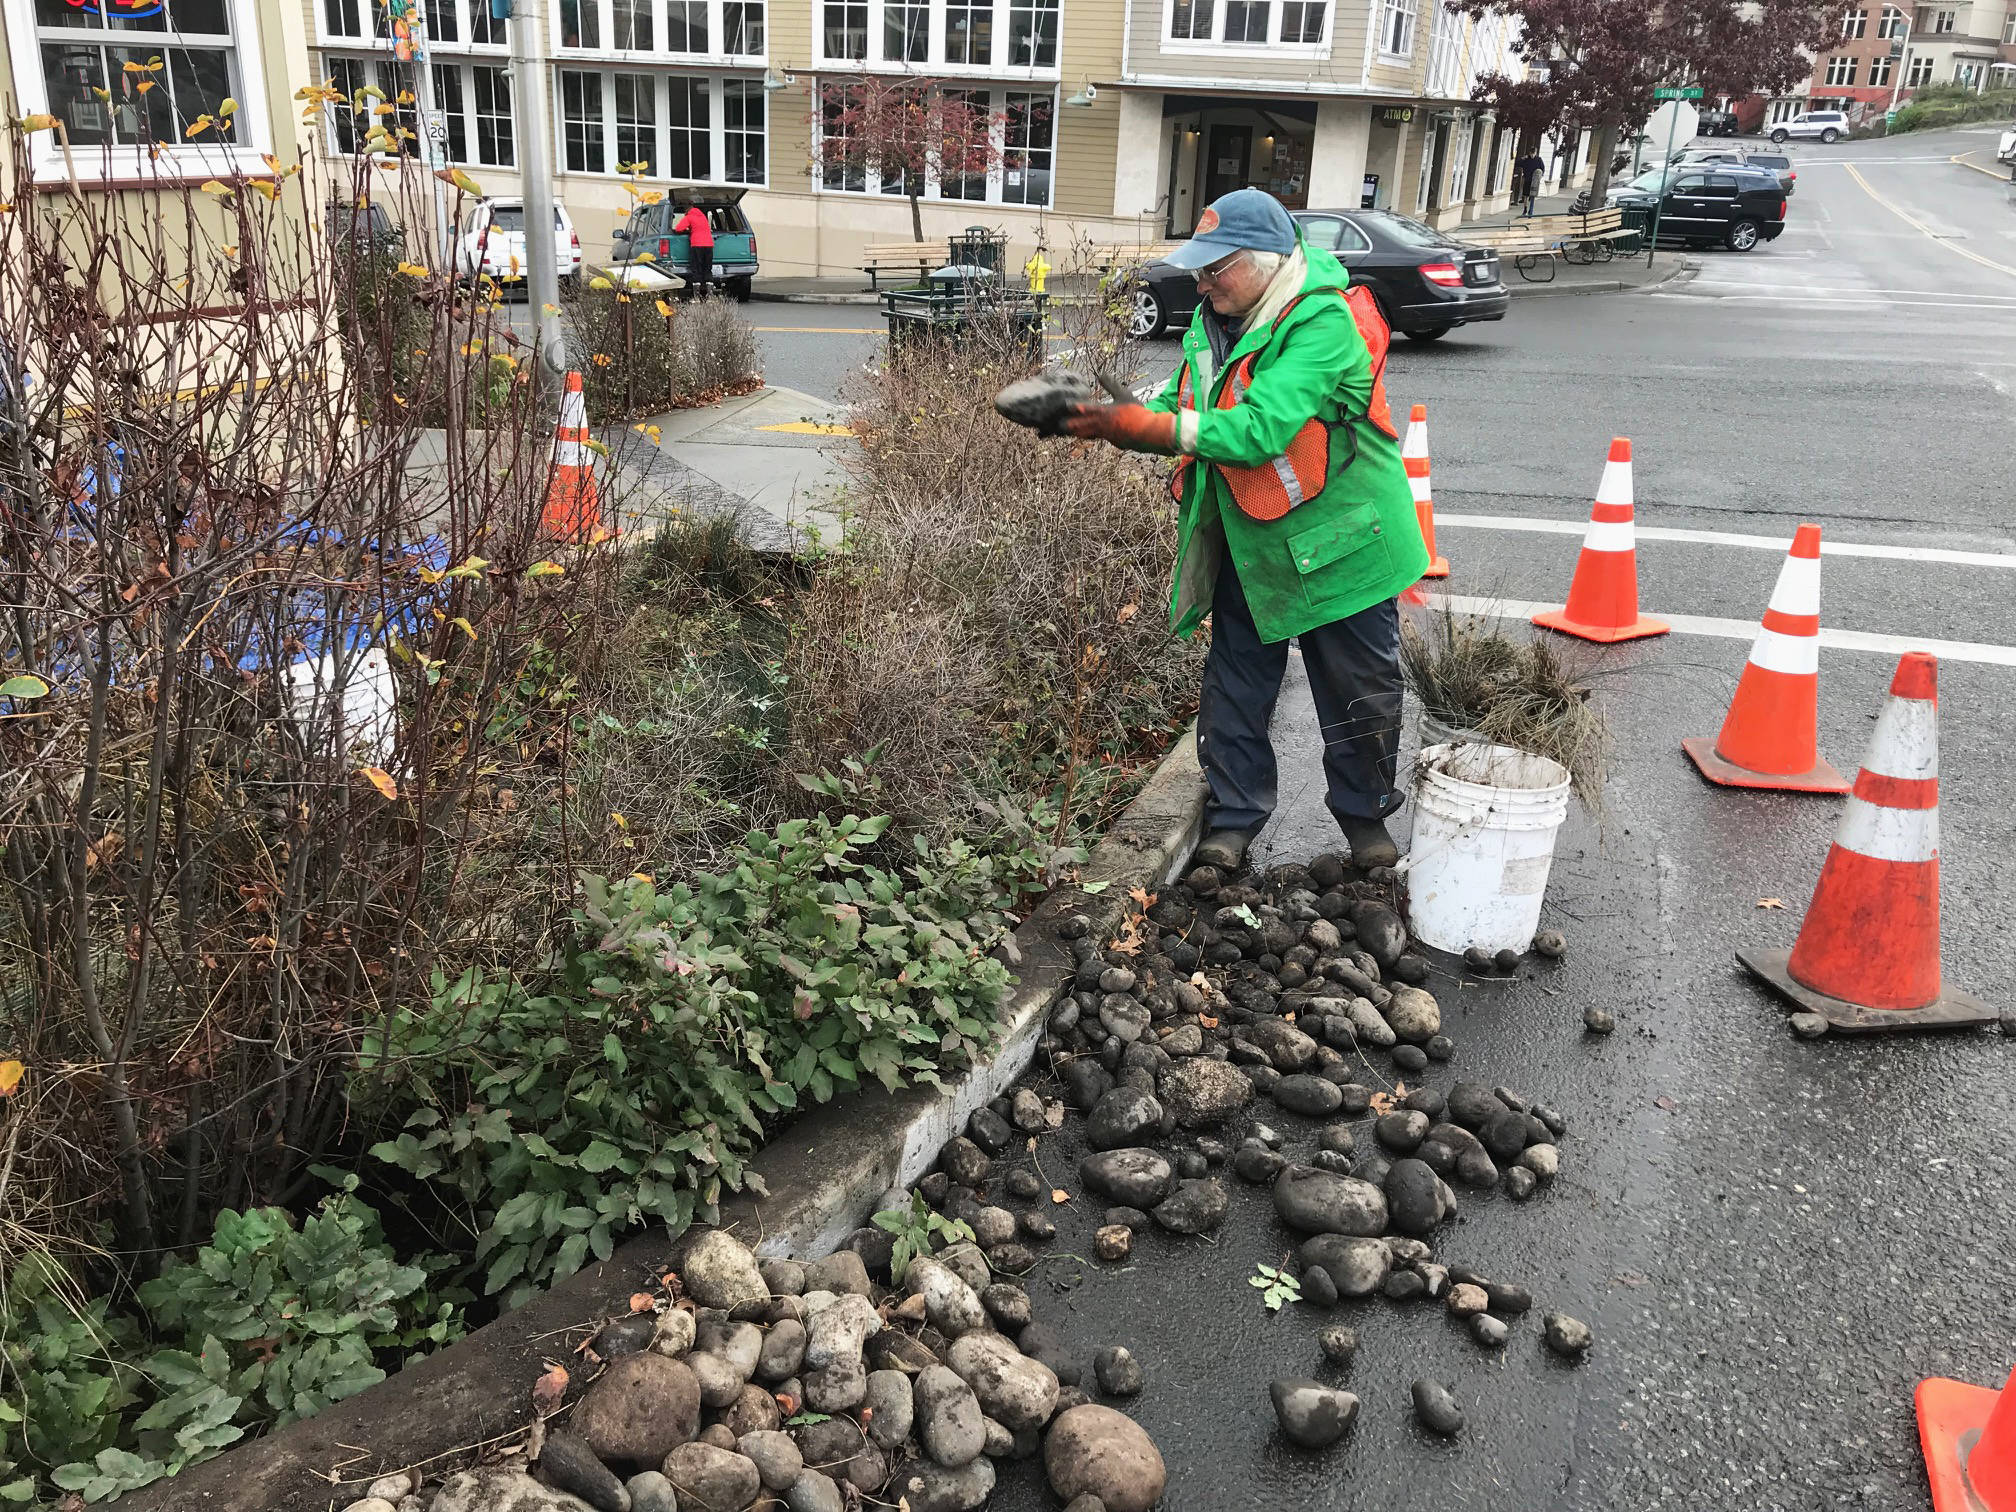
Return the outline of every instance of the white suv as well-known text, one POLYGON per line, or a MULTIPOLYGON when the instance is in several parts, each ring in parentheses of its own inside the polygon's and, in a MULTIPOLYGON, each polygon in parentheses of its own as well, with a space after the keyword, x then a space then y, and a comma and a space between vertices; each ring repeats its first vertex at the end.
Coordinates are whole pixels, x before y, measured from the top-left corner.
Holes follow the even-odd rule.
POLYGON ((1769 135, 1772 142, 1782 144, 1789 138, 1816 139, 1828 145, 1849 133, 1849 124, 1845 111, 1810 111, 1801 114, 1772 128, 1769 135))

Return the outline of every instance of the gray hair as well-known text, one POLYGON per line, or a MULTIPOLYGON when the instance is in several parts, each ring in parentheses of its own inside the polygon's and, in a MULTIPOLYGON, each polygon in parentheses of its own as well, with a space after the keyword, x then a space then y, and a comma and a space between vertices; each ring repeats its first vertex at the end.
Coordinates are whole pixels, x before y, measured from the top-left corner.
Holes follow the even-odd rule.
POLYGON ((1255 271, 1270 281, 1279 271, 1287 259, 1286 254, 1256 249, 1249 249, 1248 256, 1255 271))

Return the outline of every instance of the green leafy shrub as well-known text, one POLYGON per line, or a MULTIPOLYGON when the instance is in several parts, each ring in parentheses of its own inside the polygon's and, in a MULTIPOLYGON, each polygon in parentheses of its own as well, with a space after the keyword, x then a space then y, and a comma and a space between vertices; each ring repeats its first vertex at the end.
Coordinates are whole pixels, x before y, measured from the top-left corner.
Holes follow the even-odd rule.
POLYGON ((608 1254, 623 1231, 656 1219, 674 1228, 714 1216, 721 1194, 753 1183, 745 1164, 769 1128, 809 1098, 820 1103, 869 1079, 891 1089, 962 1069, 994 1039, 1009 972, 987 954, 1010 928, 1001 910, 1020 890, 1027 862, 1001 860, 956 841, 935 846, 919 838, 901 872, 870 861, 889 820, 818 815, 749 834, 727 868, 661 892, 646 878, 584 879, 574 944, 543 991, 471 970, 452 983, 441 979, 429 1005, 396 1015, 389 1041, 367 1046, 360 1069, 386 1107, 421 1101, 397 1136, 373 1147, 376 1156, 458 1197, 477 1231, 483 1290, 514 1306, 538 1288, 608 1254))
POLYGON ((974 1241, 974 1232, 964 1220, 950 1219, 930 1209, 921 1193, 913 1193, 910 1207, 885 1210, 872 1216, 871 1223, 893 1236, 891 1271, 892 1284, 901 1286, 913 1259, 930 1256, 938 1245, 974 1241))
POLYGON ((396 1265, 373 1210, 353 1195, 356 1177, 347 1177, 344 1190, 299 1224, 278 1207, 220 1214, 211 1241, 189 1261, 174 1260, 138 1293, 157 1339, 180 1340, 180 1347, 151 1347, 138 1321, 113 1312, 103 1296, 81 1304, 67 1295, 62 1272, 47 1256, 31 1255, 10 1273, 0 1319, 6 1369, 0 1405, 0 1502, 28 1503, 45 1493, 37 1477, 95 1504, 212 1456, 256 1428, 285 1425, 373 1385, 417 1346, 443 1344, 462 1334, 460 1309, 427 1291, 428 1265, 396 1265))
POLYGON ((1978 93, 1963 84, 1926 86, 1916 92, 1911 102, 1900 109, 1889 128, 1890 134, 1932 129, 1944 129, 1980 120, 2002 120, 2016 114, 2016 89, 1978 93))

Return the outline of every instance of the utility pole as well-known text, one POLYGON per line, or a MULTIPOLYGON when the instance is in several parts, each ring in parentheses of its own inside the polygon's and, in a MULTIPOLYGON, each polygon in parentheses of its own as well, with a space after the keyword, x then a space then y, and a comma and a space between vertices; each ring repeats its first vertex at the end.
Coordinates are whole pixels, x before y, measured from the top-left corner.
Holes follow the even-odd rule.
MULTIPOLYGON (((411 0, 394 0, 402 9, 394 18, 395 56, 413 67, 421 158, 432 174, 446 165, 447 123, 439 113, 426 43, 426 16, 411 0)), ((437 265, 453 274, 454 232, 449 219, 447 184, 437 177, 433 178, 437 265)))
POLYGON ((551 155, 552 123, 547 56, 547 0, 510 0, 509 20, 515 141, 521 174, 528 281, 527 285, 534 346, 545 375, 560 375, 565 369, 563 332, 558 312, 557 247, 551 155))

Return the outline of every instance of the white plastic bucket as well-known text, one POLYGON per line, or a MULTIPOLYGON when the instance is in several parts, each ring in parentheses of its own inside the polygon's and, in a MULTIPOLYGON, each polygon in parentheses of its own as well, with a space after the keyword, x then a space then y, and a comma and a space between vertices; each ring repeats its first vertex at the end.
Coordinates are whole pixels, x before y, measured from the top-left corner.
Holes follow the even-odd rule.
POLYGON ((1409 928, 1424 944, 1453 953, 1469 948, 1527 950, 1537 928, 1557 832, 1566 815, 1570 782, 1568 770, 1546 757, 1500 745, 1440 744, 1422 750, 1416 767, 1413 832, 1407 865, 1409 928))

